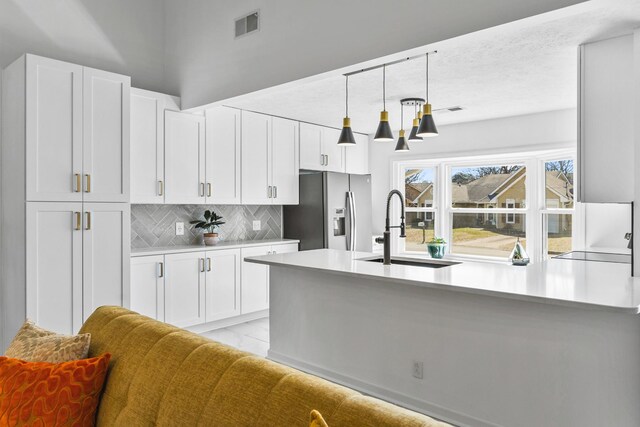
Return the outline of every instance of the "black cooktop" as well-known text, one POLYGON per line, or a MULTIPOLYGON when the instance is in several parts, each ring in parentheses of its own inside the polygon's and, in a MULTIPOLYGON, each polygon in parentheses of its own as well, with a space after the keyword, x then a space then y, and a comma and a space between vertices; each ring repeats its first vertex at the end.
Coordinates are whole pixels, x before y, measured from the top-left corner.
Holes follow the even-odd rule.
POLYGON ((616 263, 631 264, 632 260, 632 256, 628 254, 605 253, 599 252, 577 251, 574 251, 566 253, 553 257, 556 259, 574 260, 583 261, 588 261, 605 262, 616 263))

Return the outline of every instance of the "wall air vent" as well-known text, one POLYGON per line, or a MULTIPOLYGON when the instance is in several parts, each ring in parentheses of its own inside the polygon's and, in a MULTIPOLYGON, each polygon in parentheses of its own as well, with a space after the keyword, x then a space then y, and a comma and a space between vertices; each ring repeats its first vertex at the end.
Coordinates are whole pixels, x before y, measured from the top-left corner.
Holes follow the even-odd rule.
POLYGON ((235 38, 236 38, 255 32, 259 30, 259 11, 255 11, 238 19, 235 22, 235 38))

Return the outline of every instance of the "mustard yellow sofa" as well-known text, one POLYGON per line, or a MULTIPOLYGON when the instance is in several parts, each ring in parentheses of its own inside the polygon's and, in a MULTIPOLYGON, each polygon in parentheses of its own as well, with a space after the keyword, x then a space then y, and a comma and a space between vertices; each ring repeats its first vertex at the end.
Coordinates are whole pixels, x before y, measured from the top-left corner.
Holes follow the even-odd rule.
POLYGON ((94 312, 82 327, 81 332, 91 334, 90 357, 106 352, 112 353, 110 370, 97 414, 97 426, 242 426, 279 427, 308 426, 311 409, 317 409, 330 427, 426 427, 447 426, 423 415, 389 404, 319 378, 215 342, 184 330, 168 325, 119 307, 101 307, 94 312))

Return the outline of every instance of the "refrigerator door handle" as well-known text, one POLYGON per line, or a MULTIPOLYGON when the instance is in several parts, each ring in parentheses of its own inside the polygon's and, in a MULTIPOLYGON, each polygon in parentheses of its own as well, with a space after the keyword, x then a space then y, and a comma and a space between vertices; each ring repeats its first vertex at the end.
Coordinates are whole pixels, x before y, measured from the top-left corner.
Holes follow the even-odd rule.
POLYGON ((354 214, 353 193, 349 191, 346 194, 346 221, 348 222, 347 226, 346 235, 346 249, 349 251, 353 251, 355 247, 355 225, 354 221, 355 219, 354 214))
POLYGON ((350 196, 351 206, 350 210, 351 218, 351 225, 352 229, 351 234, 351 251, 356 251, 357 233, 357 214, 356 209, 355 196, 353 192, 350 192, 350 196))

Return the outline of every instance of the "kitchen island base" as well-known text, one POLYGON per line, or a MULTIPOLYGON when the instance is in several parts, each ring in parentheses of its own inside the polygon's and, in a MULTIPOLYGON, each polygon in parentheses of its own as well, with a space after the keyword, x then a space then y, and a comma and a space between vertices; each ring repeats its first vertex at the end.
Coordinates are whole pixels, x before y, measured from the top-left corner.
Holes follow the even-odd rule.
POLYGON ((272 264, 270 270, 270 358, 384 399, 458 425, 479 426, 639 426, 640 419, 640 318, 636 315, 595 306, 573 306, 522 300, 426 287, 339 272, 331 272, 272 264), (414 362, 422 362, 423 379, 412 376, 414 362))

